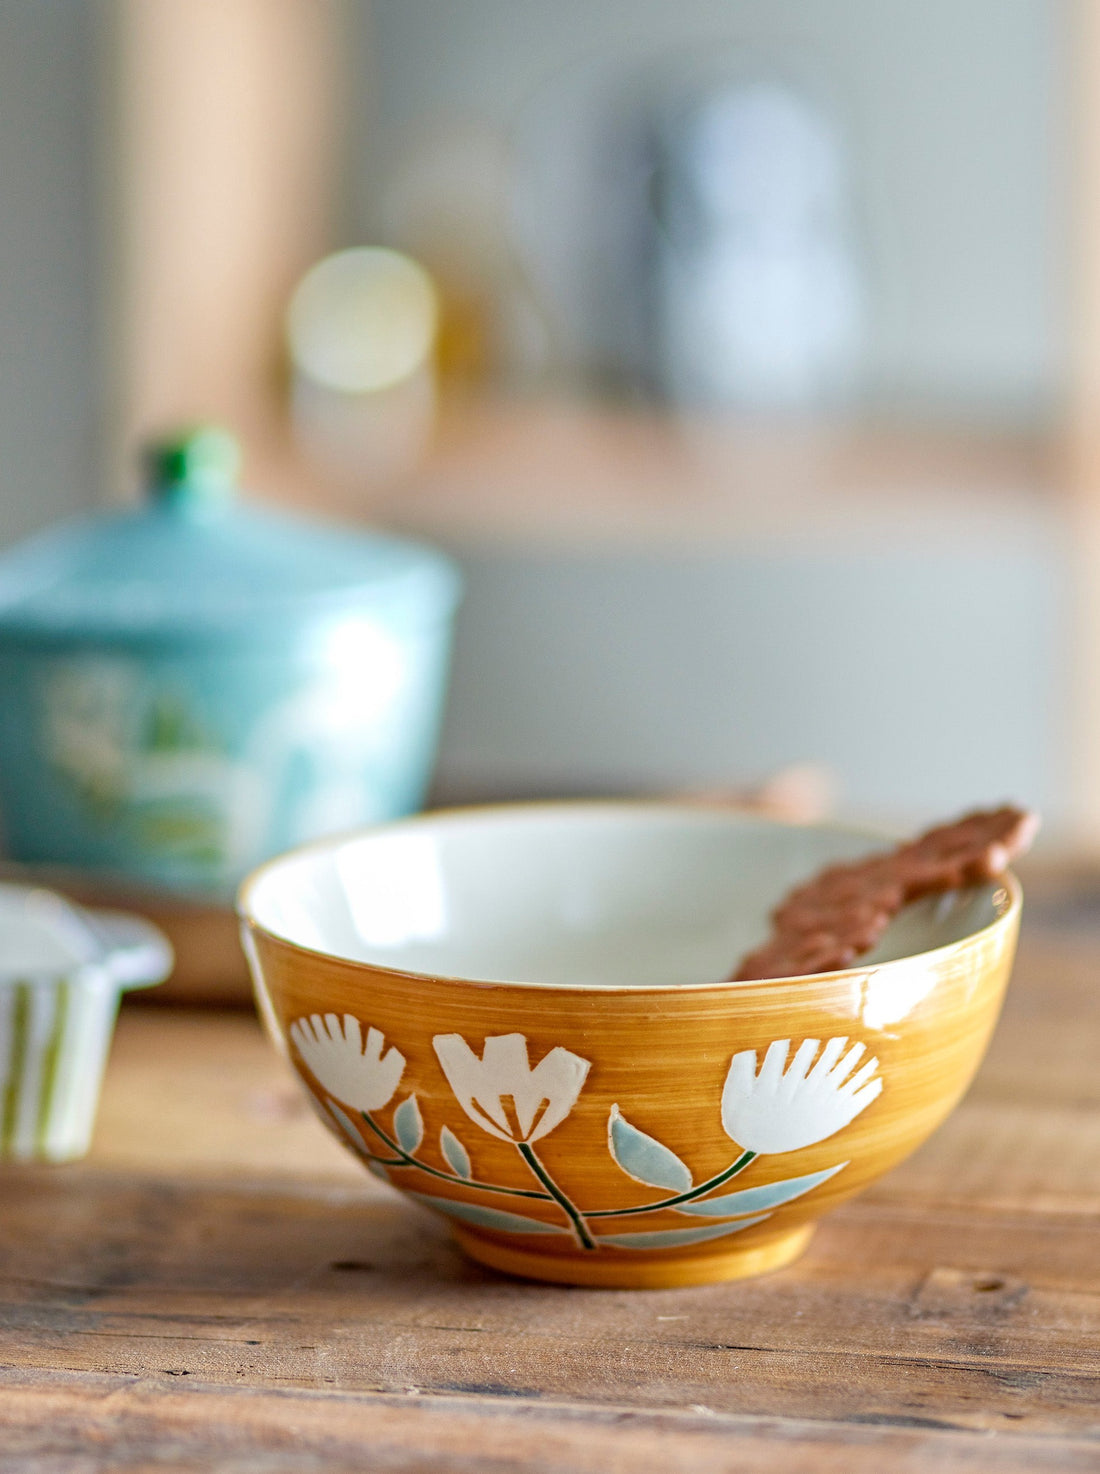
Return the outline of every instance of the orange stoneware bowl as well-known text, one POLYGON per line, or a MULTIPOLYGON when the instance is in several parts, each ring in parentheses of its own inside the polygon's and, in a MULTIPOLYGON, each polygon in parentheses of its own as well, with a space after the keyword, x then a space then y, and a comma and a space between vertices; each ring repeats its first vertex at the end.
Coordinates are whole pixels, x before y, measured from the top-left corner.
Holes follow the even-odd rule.
POLYGON ((806 1246, 817 1219, 912 1153, 948 1115, 974 1078, 998 1016, 1014 953, 1022 899, 1014 878, 920 902, 900 914, 875 952, 844 972, 756 982, 723 982, 743 952, 764 938, 769 910, 789 887, 829 862, 855 857, 883 843, 835 826, 800 826, 662 803, 518 805, 429 815, 314 844, 269 862, 241 890, 243 933, 263 1018, 332 1132, 393 1186, 448 1220, 464 1251, 483 1264, 522 1276, 575 1284, 632 1287, 687 1285, 756 1274, 788 1263, 806 1246))

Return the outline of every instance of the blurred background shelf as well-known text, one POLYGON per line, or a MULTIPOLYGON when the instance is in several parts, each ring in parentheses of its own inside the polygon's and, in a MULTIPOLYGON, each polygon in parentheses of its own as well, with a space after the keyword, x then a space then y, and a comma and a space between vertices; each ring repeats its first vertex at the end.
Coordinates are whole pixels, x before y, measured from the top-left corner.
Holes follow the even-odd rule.
POLYGON ((1004 432, 898 425, 872 426, 793 416, 746 417, 679 414, 550 397, 456 394, 443 401, 433 442, 422 466, 371 501, 371 514, 422 533, 472 545, 570 550, 701 551, 748 547, 793 549, 831 538, 855 548, 915 534, 927 537, 1007 538, 1057 526, 1067 512, 1054 438, 1036 431, 1004 432))

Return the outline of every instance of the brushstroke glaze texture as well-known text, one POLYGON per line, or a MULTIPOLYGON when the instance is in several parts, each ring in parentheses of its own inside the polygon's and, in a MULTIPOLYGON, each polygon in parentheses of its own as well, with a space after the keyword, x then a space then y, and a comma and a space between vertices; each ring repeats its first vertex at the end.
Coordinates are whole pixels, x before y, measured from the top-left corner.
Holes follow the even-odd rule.
POLYGON ((721 976, 723 892, 746 931, 764 931, 762 902, 818 860, 871 846, 837 829, 811 830, 655 805, 524 806, 426 817, 285 856, 265 867, 241 893, 249 953, 263 1018, 317 1103, 322 1119, 373 1171, 450 1220, 461 1246, 481 1262, 525 1276, 589 1285, 674 1286, 758 1273, 791 1260, 807 1244, 814 1222, 915 1149, 946 1116, 969 1084, 989 1042, 1011 967, 1021 902, 1015 881, 912 909, 864 966, 824 976, 748 983, 708 983, 706 946, 678 973, 679 936, 690 920, 680 903, 695 885, 699 894, 698 929, 716 950, 711 976, 721 976), (362 889, 370 881, 436 888, 407 906, 403 938, 398 915, 403 901, 391 895, 384 937, 362 889), (478 933, 493 929, 493 888, 510 874, 509 907, 495 931, 513 931, 506 948, 482 936, 485 977, 458 975, 478 951, 478 933), (668 981, 631 981, 631 914, 668 981), (412 843, 433 859, 420 871, 406 863, 412 843), (510 981, 505 972, 527 948, 530 967, 510 981), (560 889, 556 937, 551 891, 560 889))

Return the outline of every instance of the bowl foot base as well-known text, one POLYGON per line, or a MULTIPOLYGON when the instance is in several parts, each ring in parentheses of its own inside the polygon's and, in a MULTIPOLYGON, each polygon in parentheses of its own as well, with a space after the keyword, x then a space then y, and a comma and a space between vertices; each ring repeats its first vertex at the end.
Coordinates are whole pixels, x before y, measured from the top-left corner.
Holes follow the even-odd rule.
POLYGON ((551 1255, 503 1244, 453 1224, 451 1232, 463 1251, 480 1264, 521 1278, 593 1287, 622 1288, 678 1288, 756 1276, 787 1266, 804 1251, 815 1229, 810 1223, 757 1243, 705 1255, 674 1257, 669 1253, 643 1256, 628 1250, 569 1255, 551 1255))

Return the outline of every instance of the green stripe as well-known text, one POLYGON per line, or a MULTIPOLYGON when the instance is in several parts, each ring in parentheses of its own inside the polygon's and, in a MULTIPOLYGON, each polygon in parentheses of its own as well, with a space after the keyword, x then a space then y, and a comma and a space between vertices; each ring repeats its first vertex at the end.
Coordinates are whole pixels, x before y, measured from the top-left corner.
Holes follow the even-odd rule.
POLYGON ((30 1010, 30 992, 27 983, 14 984, 14 1007, 12 1011, 9 1070, 3 1105, 3 1119, 0 1134, 5 1153, 10 1152, 12 1146, 18 1107, 18 1099, 26 1055, 28 1022, 30 1010))
POLYGON ((66 981, 55 985, 53 994, 54 1016, 50 1038, 43 1059, 37 1115, 36 1148, 41 1155, 45 1150, 62 1043, 70 1002, 72 982, 66 981))

